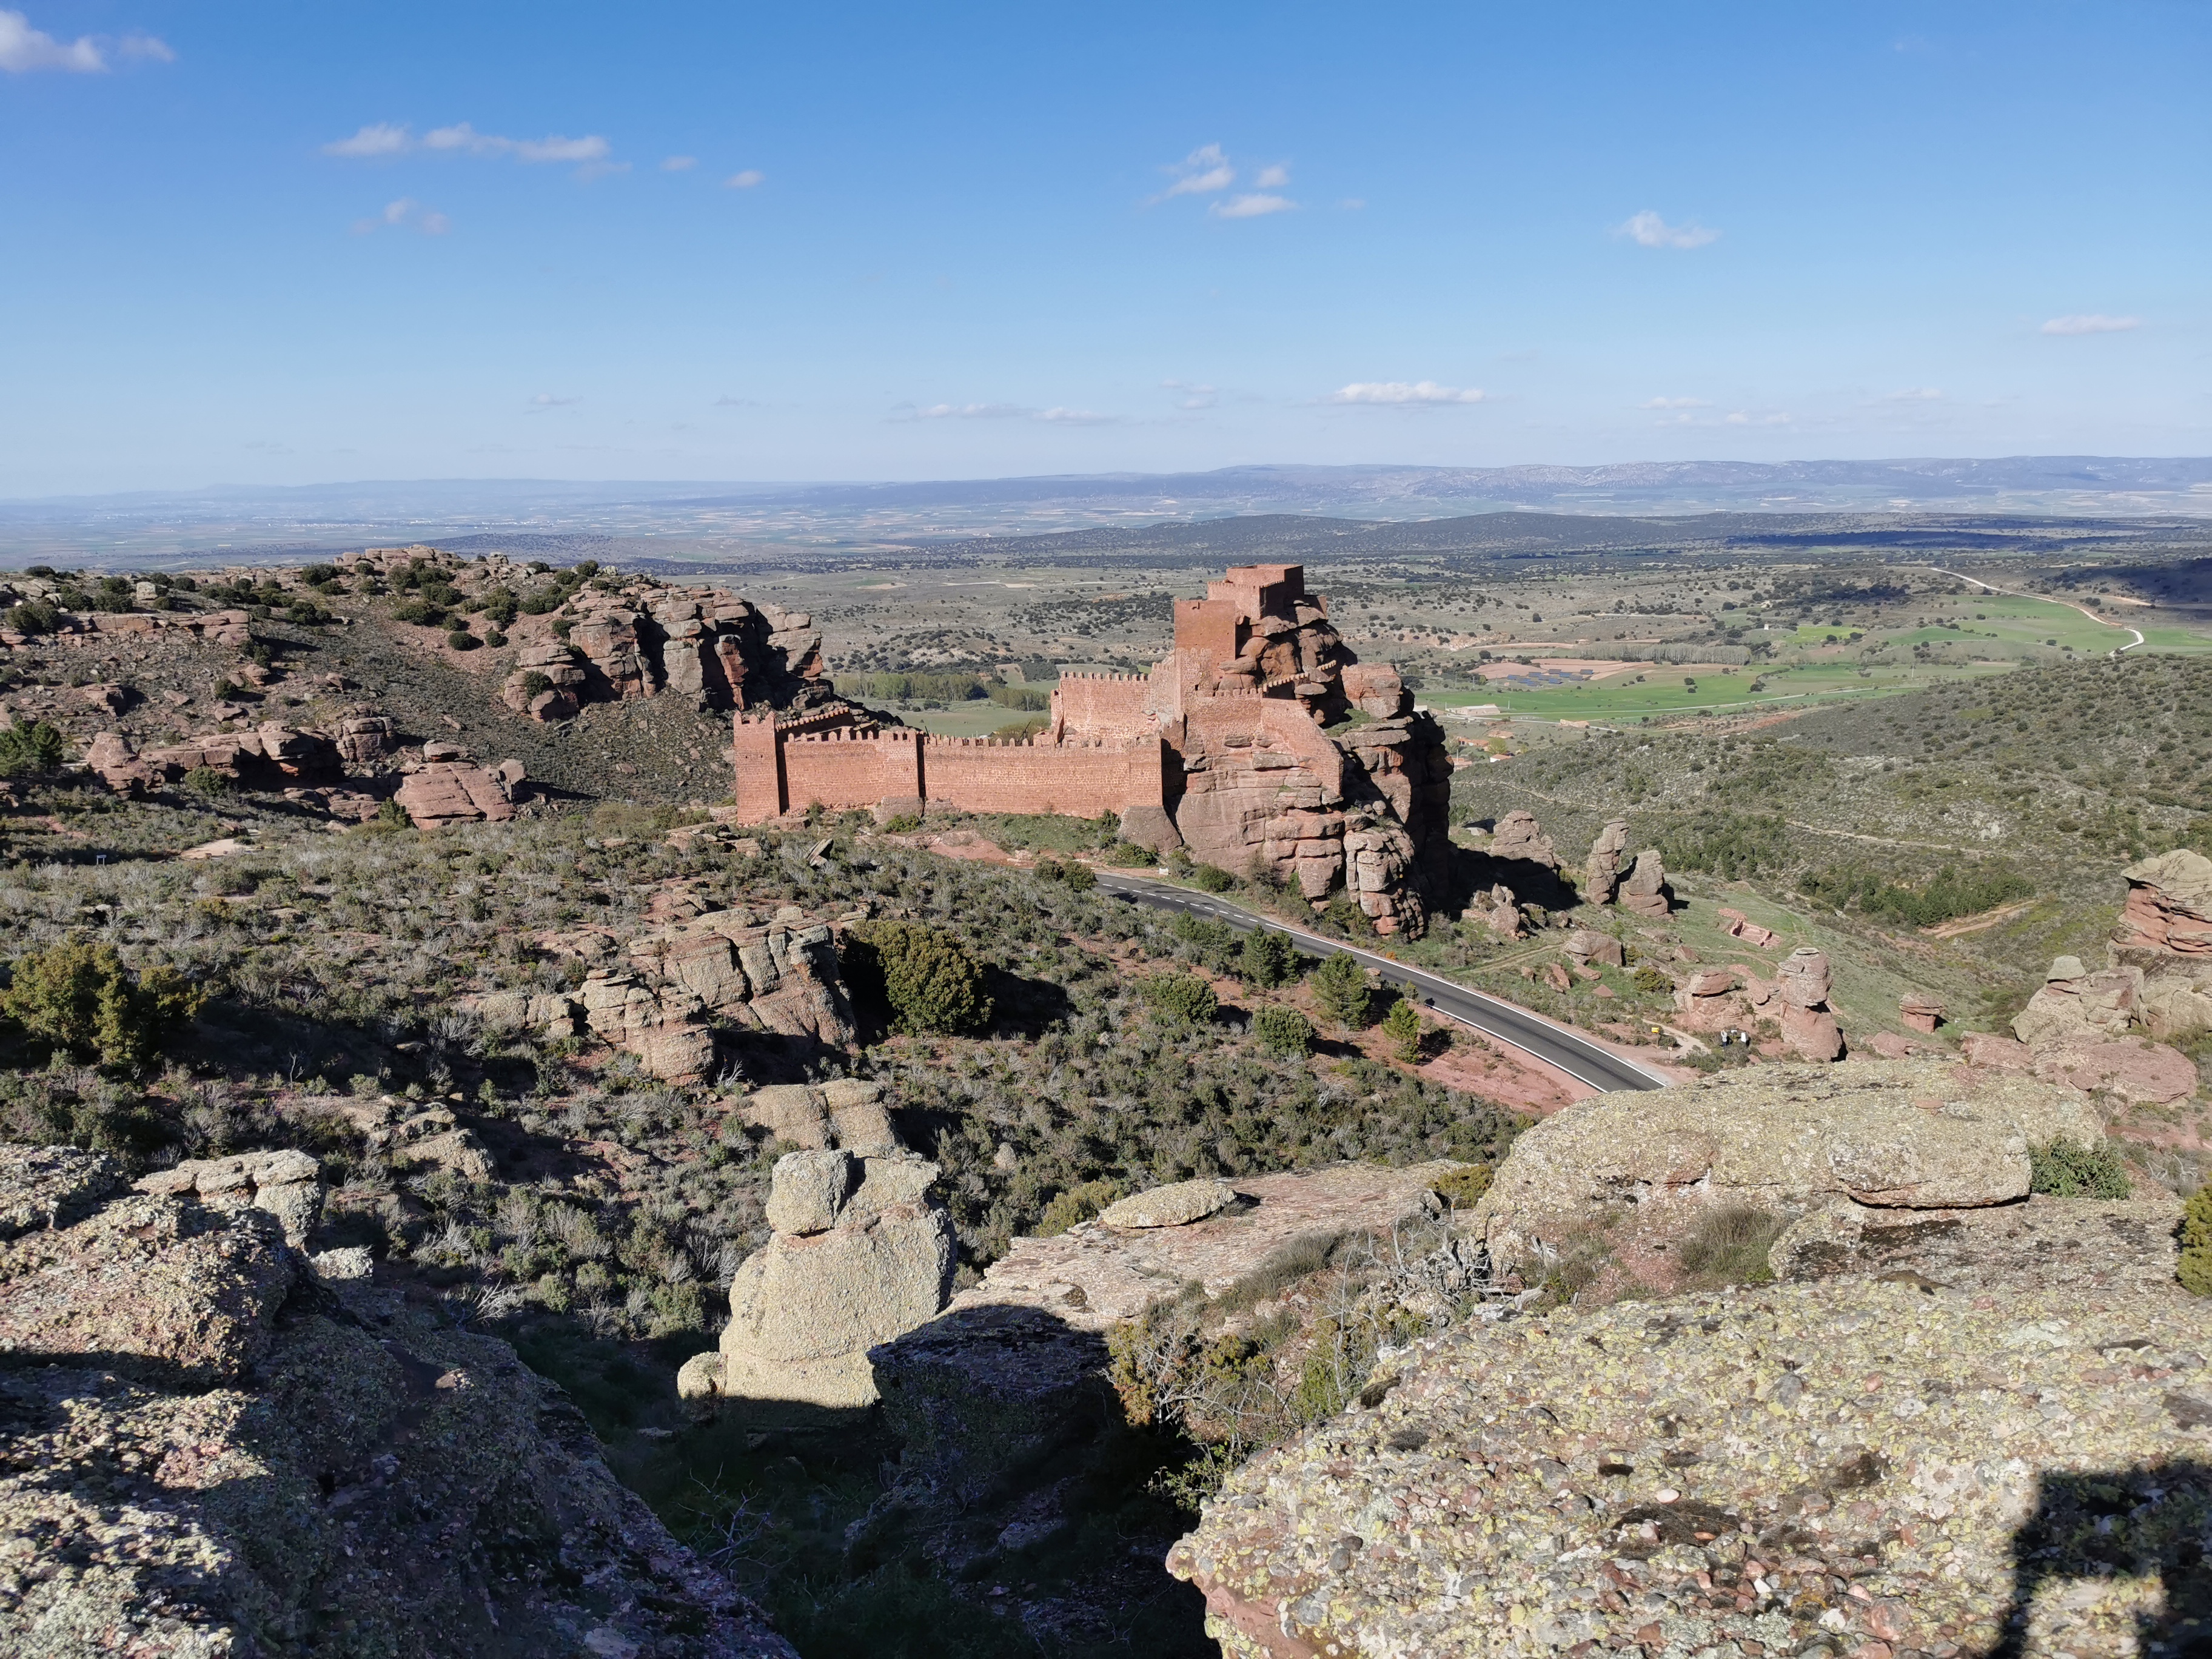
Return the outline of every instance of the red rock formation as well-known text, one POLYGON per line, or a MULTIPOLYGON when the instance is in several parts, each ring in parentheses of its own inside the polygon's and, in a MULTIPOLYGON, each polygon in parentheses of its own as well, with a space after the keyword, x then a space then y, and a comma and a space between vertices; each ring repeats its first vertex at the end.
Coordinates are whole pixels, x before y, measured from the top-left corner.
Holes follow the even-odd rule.
POLYGON ((1800 947, 1778 968, 1778 988, 1782 1005, 1780 1012, 1783 1039, 1793 1053, 1808 1060, 1831 1061, 1841 1059, 1844 1051, 1844 1038, 1827 1002, 1831 988, 1831 970, 1825 953, 1813 947, 1800 947))
POLYGON ((2128 897, 2111 944, 2114 965, 2138 967, 2148 978, 2174 973, 2192 976, 2198 967, 2212 968, 2212 860, 2189 849, 2177 849, 2130 866, 2121 872, 2129 884, 2128 897))
POLYGON ((1622 908, 1641 915, 1662 919, 1671 914, 1673 897, 1658 851, 1648 848, 1639 854, 1632 869, 1619 885, 1618 902, 1622 908))
POLYGON ((424 763, 404 779, 395 797, 418 829, 435 829, 465 822, 505 822, 516 816, 513 797, 522 779, 520 763, 509 761, 489 771, 460 757, 459 747, 449 744, 424 744, 424 763))
POLYGON ((1900 998, 1899 1012, 1901 1020, 1909 1029, 1932 1035, 1944 1018, 1944 1006, 1941 1000, 1922 993, 1908 992, 1900 998))
POLYGON ((1620 881, 1620 858, 1626 846, 1629 829, 1626 820, 1607 823, 1593 845, 1587 861, 1581 896, 1585 902, 1601 905, 1613 903, 1620 881))

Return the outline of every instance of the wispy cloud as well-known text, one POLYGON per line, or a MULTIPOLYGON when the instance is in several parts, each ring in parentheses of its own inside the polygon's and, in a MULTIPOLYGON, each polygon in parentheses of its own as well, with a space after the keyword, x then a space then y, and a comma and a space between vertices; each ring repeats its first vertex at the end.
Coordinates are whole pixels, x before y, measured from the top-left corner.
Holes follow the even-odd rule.
POLYGON ((2040 333, 2051 336, 2079 336, 2131 331, 2142 326, 2142 319, 2134 316, 2114 316, 2098 313, 2086 313, 2054 317, 2041 324, 2040 333))
POLYGON ((1261 216, 1296 209, 1299 204, 1279 194, 1253 192, 1238 195, 1225 201, 1210 204, 1208 211, 1213 216, 1229 219, 1240 219, 1261 216))
POLYGON ((478 131, 465 121, 431 130, 417 140, 407 124, 374 123, 363 125, 352 136, 322 146, 325 155, 352 159, 390 156, 422 151, 509 158, 526 164, 576 163, 591 173, 617 170, 628 165, 610 162, 611 145, 604 137, 591 135, 573 138, 554 133, 541 139, 520 139, 478 131))
POLYGON ((530 404, 533 409, 546 409, 568 406, 580 403, 583 399, 579 396, 562 396, 542 392, 531 398, 530 404))
POLYGON ((1168 380, 1162 382, 1163 388, 1179 394, 1176 406, 1183 410, 1200 410, 1215 407, 1218 402, 1217 389, 1210 385, 1182 382, 1177 380, 1168 380))
POLYGON ((713 407, 764 407, 758 400, 725 394, 714 400, 713 407))
POLYGON ((896 407, 888 418, 897 422, 952 420, 1023 420, 1057 425, 1090 426, 1119 423, 1121 417, 1066 406, 1041 408, 1007 403, 975 403, 961 404, 942 404, 923 406, 908 404, 896 407))
POLYGON ((325 144, 321 148, 325 155, 349 158, 374 157, 404 153, 413 146, 408 125, 384 123, 364 125, 351 137, 325 144))
MULTIPOLYGON (((15 74, 45 71, 84 74, 106 73, 111 67, 100 39, 86 34, 70 41, 59 40, 32 26, 25 12, 0 9, 0 71, 15 74)), ((174 52, 156 37, 134 33, 114 44, 125 57, 164 62, 174 61, 174 52)))
POLYGON ((424 210, 413 198, 401 198, 388 203, 379 215, 356 221, 351 228, 356 234, 370 234, 383 228, 411 228, 423 234, 441 235, 451 230, 451 222, 444 213, 424 210))
POLYGON ((1667 397, 1654 397, 1638 406, 1647 410, 1682 410, 1709 407, 1708 400, 1688 397, 1670 398, 1667 397))
POLYGON ((1170 184, 1158 196, 1151 198, 1154 203, 1188 194, 1211 194, 1224 190, 1235 182, 1236 173, 1218 143, 1208 143, 1191 152, 1183 161, 1161 169, 1172 176, 1170 184))
POLYGON ((1348 384, 1321 400, 1329 404, 1346 405, 1414 406, 1478 404, 1486 400, 1486 394, 1478 388, 1455 388, 1429 380, 1410 383, 1395 381, 1348 384))
POLYGON ((1794 418, 1790 413, 1782 411, 1771 411, 1758 414, 1740 410, 1732 412, 1724 417, 1724 424, 1735 426, 1780 426, 1790 424, 1794 418))
POLYGON ((1275 165, 1263 168, 1253 180, 1255 188, 1261 191, 1279 190, 1286 186, 1290 181, 1289 169, 1285 166, 1275 165))
POLYGON ((1944 400, 1945 393, 1939 388, 1929 386, 1900 389, 1885 396, 1881 401, 1891 404, 1903 404, 1929 403, 1944 400))
POLYGON ((725 188, 735 190, 748 190, 757 187, 766 180, 764 173, 757 169, 745 169, 732 175, 724 181, 725 188))
POLYGON ((1615 228, 1615 234, 1628 238, 1644 247, 1689 249, 1708 245, 1717 239, 1721 233, 1693 223, 1670 226, 1657 212, 1646 210, 1634 215, 1615 228))
POLYGON ((697 158, 690 155, 669 155, 659 163, 659 169, 665 172, 679 172, 690 170, 696 165, 697 158))

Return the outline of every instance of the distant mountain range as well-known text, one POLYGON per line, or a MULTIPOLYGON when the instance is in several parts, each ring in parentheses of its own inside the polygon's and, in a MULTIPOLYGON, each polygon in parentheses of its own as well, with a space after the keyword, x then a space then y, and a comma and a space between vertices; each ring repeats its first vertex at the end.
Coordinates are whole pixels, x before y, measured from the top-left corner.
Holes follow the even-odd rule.
MULTIPOLYGON (((234 559, 260 559, 367 544, 422 541, 497 546, 529 556, 762 558, 804 546, 811 556, 1274 514, 1399 524, 1496 514, 1660 520, 1715 514, 1796 516, 1933 514, 2146 520, 2212 519, 2212 458, 2021 457, 1802 462, 1640 462, 1584 467, 1243 466, 1197 473, 1076 475, 908 483, 592 482, 457 479, 217 488, 0 502, 0 565, 61 560, 140 563, 227 553, 234 559)), ((1544 534, 1526 524, 1498 530, 1517 540, 1544 534)))

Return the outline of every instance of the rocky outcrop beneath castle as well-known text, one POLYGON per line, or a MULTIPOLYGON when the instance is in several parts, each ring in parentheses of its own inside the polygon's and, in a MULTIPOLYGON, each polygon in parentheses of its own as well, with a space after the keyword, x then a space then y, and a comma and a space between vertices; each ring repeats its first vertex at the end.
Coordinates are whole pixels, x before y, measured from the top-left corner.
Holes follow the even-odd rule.
POLYGON ((2035 1079, 1931 1060, 1883 1061, 1815 1066, 1764 1066, 1652 1093, 1596 1096, 1569 1106, 1519 1137, 1475 1211, 1476 1224, 1499 1261, 1537 1262, 1545 1250, 1625 1220, 1657 1237, 1683 1229, 1708 1207, 1738 1204, 1783 1217, 1802 1215, 1839 1199, 1900 1211, 2010 1203, 2029 1191, 2029 1146, 2062 1138, 2092 1146, 2104 1144, 2100 1121, 2080 1092, 2035 1079))
POLYGON ((1672 913, 1673 892, 1667 881, 1661 854, 1652 848, 1639 852, 1632 871, 1618 884, 1617 900, 1619 907, 1633 914, 1662 920, 1672 913))
MULTIPOLYGON (((585 1422, 561 1390, 522 1365, 510 1348, 362 1279, 313 1281, 277 1216, 238 1195, 229 1176, 289 1176, 290 1166, 194 1170, 189 1188, 120 1194, 120 1173, 105 1158, 1 1147, 0 1342, 0 1650, 22 1655, 292 1652, 316 1632, 350 1652, 793 1659, 793 1650, 611 1476, 585 1422)), ((300 1184, 271 1178, 257 1194, 300 1184)))
POLYGON ((770 1241, 738 1268, 730 1289, 731 1318, 717 1349, 685 1363, 678 1384, 684 1398, 855 1408, 874 1404, 878 1394, 867 1352, 930 1321, 947 1304, 954 1258, 952 1229, 945 1210, 927 1196, 939 1166, 924 1159, 898 1152, 858 1156, 841 1150, 793 1152, 777 1160, 767 1209, 770 1241))
POLYGON ((502 685, 501 699, 510 709, 544 724, 574 718, 587 693, 589 678, 572 646, 556 638, 526 644, 518 653, 514 669, 502 685))
POLYGON ((541 721, 570 719, 583 703, 674 695, 703 709, 815 707, 835 702, 821 653, 821 635, 808 615, 750 603, 718 586, 668 587, 638 582, 614 595, 588 588, 577 592, 556 613, 566 628, 565 637, 533 641, 522 648, 501 692, 508 708, 541 721))
MULTIPOLYGON (((1978 1295, 1905 1274, 1888 1282, 1860 1276, 1472 1325, 1417 1346, 1352 1409, 1234 1471, 1168 1565, 1206 1594, 1209 1629, 1230 1659, 1314 1659, 1331 1652, 1433 1656, 1592 1652, 1900 1655, 2016 1652, 2096 1659, 2186 1650, 2202 1615, 2197 1540, 2212 1520, 2212 1306, 2168 1287, 2083 1297, 2073 1288, 1978 1295)), ((2095 1224, 2073 1243, 2095 1249, 2095 1224)))

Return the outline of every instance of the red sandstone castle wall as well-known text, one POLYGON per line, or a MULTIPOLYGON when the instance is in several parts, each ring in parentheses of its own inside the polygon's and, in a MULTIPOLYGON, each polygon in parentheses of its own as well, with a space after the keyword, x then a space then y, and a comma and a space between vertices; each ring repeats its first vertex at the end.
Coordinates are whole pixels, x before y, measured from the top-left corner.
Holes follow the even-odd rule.
POLYGON ((1077 747, 934 738, 928 741, 923 764, 927 795, 931 803, 975 812, 1052 813, 1092 817, 1135 805, 1164 805, 1165 799, 1165 746, 1157 737, 1124 745, 1077 747))
POLYGON ((1202 652, 1216 664, 1235 661, 1242 647, 1243 632, 1238 601, 1233 598, 1210 597, 1202 600, 1176 600, 1174 606, 1174 643, 1176 650, 1202 652))
POLYGON ((741 714, 732 721, 732 744, 734 769, 733 796, 740 823, 761 823, 778 816, 786 809, 780 742, 772 718, 748 720, 741 714))
POLYGON ((833 732, 817 737, 789 736, 781 743, 786 811, 818 805, 828 809, 872 808, 886 800, 915 799, 922 795, 921 735, 912 731, 894 730, 863 737, 833 732))
POLYGON ((1054 694, 1052 714, 1054 728, 1072 736, 1121 742, 1147 735, 1152 723, 1146 708, 1150 683, 1146 676, 1063 675, 1054 694))

